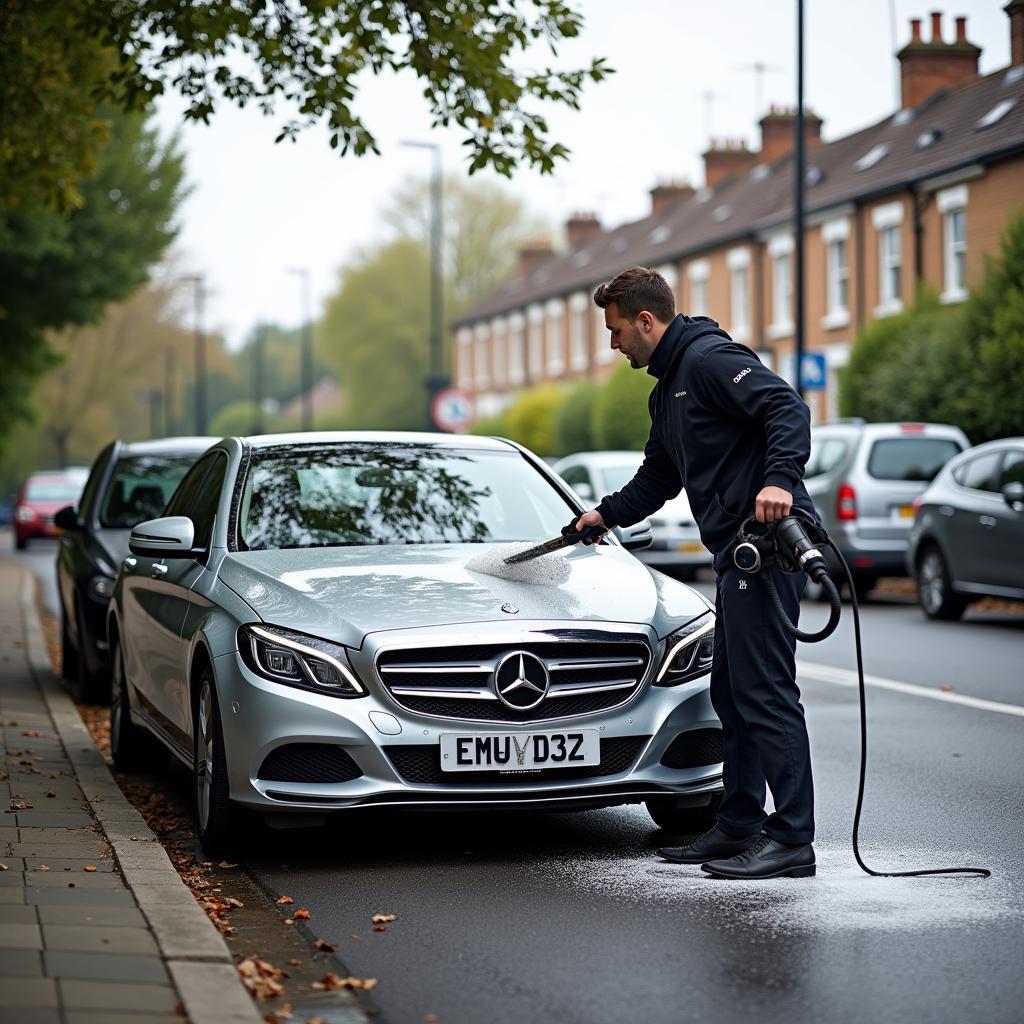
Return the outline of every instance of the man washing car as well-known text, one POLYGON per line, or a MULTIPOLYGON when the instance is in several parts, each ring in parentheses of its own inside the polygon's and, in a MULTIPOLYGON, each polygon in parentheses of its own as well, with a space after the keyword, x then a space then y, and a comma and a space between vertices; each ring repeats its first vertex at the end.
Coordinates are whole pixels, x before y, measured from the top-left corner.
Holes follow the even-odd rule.
MULTIPOLYGON (((809 876, 815 874, 813 792, 808 736, 795 678, 795 642, 776 616, 762 578, 742 573, 732 565, 731 550, 742 521, 753 513, 760 522, 774 523, 796 507, 815 513, 801 478, 810 449, 809 409, 793 389, 709 318, 676 315, 673 291, 657 271, 635 266, 596 290, 593 301, 604 310, 612 348, 621 351, 635 370, 645 368, 657 381, 648 402, 652 423, 643 462, 632 480, 579 519, 575 528, 629 526, 653 513, 684 487, 704 542, 714 556, 717 621, 709 692, 724 733, 723 798, 713 830, 686 846, 658 850, 662 857, 675 863, 697 864, 714 877, 744 879, 809 876), (766 784, 771 790, 776 810, 765 814, 766 784)), ((770 567, 786 614, 796 624, 805 576, 784 574, 770 567)))

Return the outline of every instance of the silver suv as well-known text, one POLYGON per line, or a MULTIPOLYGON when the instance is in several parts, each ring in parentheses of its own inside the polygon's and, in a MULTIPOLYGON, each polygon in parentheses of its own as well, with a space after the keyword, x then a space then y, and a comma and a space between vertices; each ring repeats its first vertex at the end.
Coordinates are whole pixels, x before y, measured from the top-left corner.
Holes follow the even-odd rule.
POLYGON ((812 427, 811 453, 805 472, 805 483, 824 525, 851 568, 858 598, 865 597, 881 576, 906 576, 905 558, 915 510, 914 503, 949 459, 970 446, 963 431, 953 425, 921 423, 870 423, 855 418, 812 427))

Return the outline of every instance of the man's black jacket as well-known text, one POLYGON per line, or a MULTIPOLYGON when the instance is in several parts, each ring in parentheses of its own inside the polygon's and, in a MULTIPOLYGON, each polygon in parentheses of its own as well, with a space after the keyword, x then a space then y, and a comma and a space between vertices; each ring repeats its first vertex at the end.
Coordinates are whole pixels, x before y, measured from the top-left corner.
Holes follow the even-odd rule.
POLYGON ((794 504, 813 514, 814 508, 801 479, 810 451, 809 410, 792 386, 764 366, 750 349, 733 341, 712 319, 679 315, 670 323, 653 353, 647 372, 658 379, 648 401, 652 425, 642 464, 633 479, 619 491, 604 498, 597 507, 608 527, 631 525, 652 514, 684 487, 704 543, 715 556, 729 548, 743 520, 754 513, 754 499, 761 489, 772 484, 793 494, 794 504))

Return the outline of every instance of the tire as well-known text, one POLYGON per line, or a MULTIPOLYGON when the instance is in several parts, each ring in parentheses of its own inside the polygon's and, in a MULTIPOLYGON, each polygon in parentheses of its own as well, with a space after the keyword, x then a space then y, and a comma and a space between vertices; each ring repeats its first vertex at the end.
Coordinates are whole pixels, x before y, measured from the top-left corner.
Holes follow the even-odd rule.
POLYGON ((111 707, 110 714, 111 752, 116 769, 128 772, 141 768, 146 758, 147 741, 143 730, 131 720, 129 688, 125 679, 120 640, 115 635, 111 647, 111 707))
POLYGON ((62 606, 61 617, 61 677, 68 681, 78 681, 79 657, 78 650, 71 639, 68 625, 66 612, 62 606))
POLYGON ((197 835, 204 851, 211 856, 226 856, 236 850, 245 831, 247 815, 230 800, 226 756, 219 707, 212 671, 207 665, 201 671, 193 706, 193 783, 194 809, 197 835))
POLYGON ((854 591, 858 604, 862 604, 867 603, 871 592, 877 584, 877 577, 855 574, 853 576, 854 591))
POLYGON ((947 566, 940 549, 932 543, 923 551, 918 559, 916 577, 917 581, 919 602, 926 617, 937 620, 951 621, 960 619, 967 607, 968 600, 953 590, 947 566))
POLYGON ((75 610, 79 644, 77 662, 78 671, 77 676, 79 692, 79 699, 82 703, 106 705, 111 702, 111 680, 108 671, 101 669, 95 672, 90 669, 86 648, 89 642, 84 620, 80 606, 76 603, 75 610))
POLYGON ((708 804, 701 806, 680 806, 675 797, 653 797, 645 800, 645 806, 654 823, 666 832, 673 835, 686 835, 706 832, 716 824, 717 812, 722 800, 722 793, 715 793, 708 804))
POLYGON ((27 538, 23 538, 15 534, 15 546, 16 550, 21 551, 25 550, 28 546, 28 542, 27 538))

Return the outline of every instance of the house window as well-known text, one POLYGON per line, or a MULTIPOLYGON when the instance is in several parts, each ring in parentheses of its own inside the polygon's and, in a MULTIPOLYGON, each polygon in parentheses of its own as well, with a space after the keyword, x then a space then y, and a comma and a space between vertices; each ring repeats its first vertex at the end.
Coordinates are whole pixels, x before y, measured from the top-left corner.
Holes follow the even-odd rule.
POLYGON ((709 305, 708 296, 708 283, 710 271, 708 260, 702 259, 690 263, 687 272, 690 285, 690 316, 708 316, 709 305))
POLYGON ((727 262, 730 272, 731 332, 734 339, 739 342, 744 343, 749 339, 750 331, 749 263, 750 259, 750 250, 744 246, 727 252, 727 262))
POLYGON ((963 301, 967 297, 966 274, 966 209, 968 190, 966 184, 938 192, 937 206, 944 219, 944 289, 940 297, 942 302, 950 303, 963 301))
POLYGON ((771 265, 772 321, 766 332, 768 338, 775 339, 789 336, 793 333, 792 310, 792 264, 793 238, 792 234, 779 232, 771 236, 767 242, 767 250, 771 265))
POLYGON ((548 302, 546 313, 547 371, 550 376, 556 377, 562 374, 564 369, 564 300, 559 299, 548 302))
POLYGON ((492 345, 492 371, 493 385, 498 388, 506 386, 507 381, 507 356, 506 351, 507 329, 507 320, 503 318, 493 320, 491 325, 492 345))
POLYGON ((471 388, 473 383, 472 372, 472 353, 471 349, 472 337, 472 331, 468 328, 462 328, 457 333, 457 347, 456 352, 457 364, 457 373, 456 378, 459 386, 465 388, 471 388))
POLYGON ((588 296, 583 291, 573 295, 570 300, 570 368, 574 371, 585 370, 588 364, 587 349, 587 330, 588 296))
POLYGON ((489 335, 489 330, 487 324, 479 324, 475 330, 475 383, 478 390, 486 390, 490 385, 487 347, 489 335))
POLYGON ((521 384, 525 381, 525 321, 522 314, 516 313, 511 316, 509 321, 510 337, 509 381, 513 386, 521 384))
POLYGON ((900 228, 896 226, 883 229, 880 236, 880 293, 882 306, 889 308, 901 306, 901 272, 902 264, 900 228))
POLYGON ((528 372, 531 381, 536 381, 543 376, 544 319, 543 308, 539 305, 534 305, 529 308, 527 316, 528 326, 528 336, 527 340, 528 350, 528 372))
POLYGON ((822 227, 822 238, 826 246, 826 270, 827 312, 822 325, 827 329, 835 329, 847 326, 850 322, 849 305, 849 257, 848 253, 849 219, 845 217, 826 222, 822 227))

